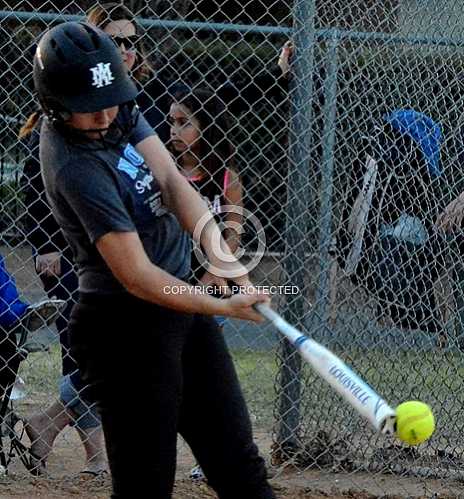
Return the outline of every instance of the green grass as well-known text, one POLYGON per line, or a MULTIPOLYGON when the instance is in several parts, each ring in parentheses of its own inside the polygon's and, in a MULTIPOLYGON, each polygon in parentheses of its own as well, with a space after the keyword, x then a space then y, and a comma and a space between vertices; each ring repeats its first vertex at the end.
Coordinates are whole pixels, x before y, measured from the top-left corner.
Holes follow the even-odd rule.
POLYGON ((30 404, 39 404, 46 400, 51 400, 57 397, 61 371, 61 352, 59 344, 52 344, 49 352, 40 352, 29 354, 27 360, 21 364, 19 374, 26 383, 27 393, 27 397, 26 401, 30 404))
MULTIPOLYGON (((396 349, 389 351, 378 349, 367 350, 355 349, 336 353, 394 407, 405 400, 418 399, 430 404, 437 418, 438 424, 437 435, 448 441, 464 431, 464 422, 460 416, 460 411, 464 403, 464 364, 462 354, 458 352, 428 351, 417 351, 412 348, 404 351, 396 349)), ((232 352, 242 386, 252 416, 258 426, 268 428, 275 424, 276 405, 280 388, 277 380, 278 374, 278 363, 273 352, 240 351, 232 352)), ((302 389, 301 412, 303 428, 314 424, 338 431, 340 425, 351 427, 354 411, 306 364, 302 362, 302 389)))
MULTIPOLYGON (((422 400, 430 405, 437 419, 437 430, 434 442, 440 437, 442 445, 453 444, 464 431, 464 422, 460 416, 461 409, 464 404, 464 367, 461 353, 445 353, 440 351, 420 352, 412 350, 402 352, 397 350, 389 352, 378 350, 365 351, 357 350, 339 354, 344 361, 367 382, 393 407, 406 400, 422 400)), ((301 404, 301 414, 302 430, 311 435, 315 428, 333 432, 337 434, 344 429, 351 431, 355 428, 362 428, 364 424, 351 407, 308 367, 304 364, 302 378, 303 393, 301 404)))
MULTIPOLYGON (((446 435, 450 433, 460 434, 464 429, 464 421, 459 417, 460 409, 464 404, 464 364, 460 353, 446 353, 439 351, 422 352, 393 350, 389 352, 374 349, 369 351, 354 349, 348 352, 338 352, 341 358, 393 406, 405 400, 420 399, 430 404, 439 417, 441 433, 446 435)), ((279 389, 278 380, 278 364, 274 351, 233 350, 232 354, 244 394, 254 423, 257 427, 269 429, 275 424, 276 397, 279 389)), ((57 393, 61 369, 61 353, 58 345, 52 345, 50 353, 34 353, 21 365, 20 374, 26 383, 28 395, 24 403, 38 405, 53 400, 57 393)), ((321 421, 333 428, 337 423, 337 414, 342 414, 346 420, 345 412, 351 410, 327 384, 317 376, 311 368, 303 363, 302 376, 302 397, 301 412, 303 421, 321 421)))
POLYGON ((263 427, 269 427, 273 424, 273 419, 275 392, 275 381, 277 373, 277 365, 273 351, 236 350, 232 352, 237 371, 253 422, 258 426, 263 427))
MULTIPOLYGON (((244 351, 240 350, 232 352, 244 394, 247 400, 252 417, 255 423, 261 426, 271 424, 272 420, 274 395, 274 381, 278 370, 272 352, 264 352, 244 351)), ((20 375, 25 381, 27 389, 27 404, 42 404, 47 400, 52 400, 57 394, 61 370, 61 353, 59 345, 55 344, 50 347, 50 352, 41 352, 30 354, 27 360, 21 364, 20 375)))

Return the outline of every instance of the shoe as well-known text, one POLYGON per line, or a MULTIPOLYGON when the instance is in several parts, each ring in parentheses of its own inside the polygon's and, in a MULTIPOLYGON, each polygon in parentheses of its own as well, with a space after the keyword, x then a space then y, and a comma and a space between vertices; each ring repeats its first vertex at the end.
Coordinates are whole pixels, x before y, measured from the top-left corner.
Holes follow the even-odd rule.
POLYGON ((24 314, 20 319, 21 325, 27 332, 32 332, 45 325, 48 326, 52 324, 58 317, 60 313, 64 308, 67 301, 55 299, 49 299, 29 305, 24 314))
POLYGON ((26 396, 26 386, 24 381, 18 374, 17 376, 11 391, 10 398, 11 401, 15 401, 24 399, 26 396))
POLYGON ((79 472, 79 476, 85 479, 89 479, 89 480, 106 478, 109 474, 108 470, 104 469, 101 469, 97 471, 89 470, 83 470, 79 472))
POLYGON ((189 476, 191 480, 196 481, 204 481, 207 479, 206 478, 202 469, 199 465, 195 465, 191 470, 189 476))
POLYGON ((23 343, 21 343, 21 339, 19 339, 20 348, 19 352, 23 354, 25 359, 29 353, 46 352, 50 352, 50 346, 51 340, 49 340, 50 334, 50 329, 46 326, 35 330, 34 335, 27 335, 23 343))

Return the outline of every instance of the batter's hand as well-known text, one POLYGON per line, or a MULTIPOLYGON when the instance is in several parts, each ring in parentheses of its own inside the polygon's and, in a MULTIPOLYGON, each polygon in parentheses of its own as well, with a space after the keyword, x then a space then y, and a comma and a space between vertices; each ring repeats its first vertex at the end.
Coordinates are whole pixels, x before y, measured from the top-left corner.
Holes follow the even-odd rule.
POLYGON ((256 303, 264 303, 268 305, 270 304, 270 299, 268 295, 256 292, 257 293, 245 294, 240 293, 232 296, 224 301, 226 306, 224 314, 238 319, 248 320, 259 323, 264 321, 264 319, 259 313, 254 310, 253 305, 256 303))

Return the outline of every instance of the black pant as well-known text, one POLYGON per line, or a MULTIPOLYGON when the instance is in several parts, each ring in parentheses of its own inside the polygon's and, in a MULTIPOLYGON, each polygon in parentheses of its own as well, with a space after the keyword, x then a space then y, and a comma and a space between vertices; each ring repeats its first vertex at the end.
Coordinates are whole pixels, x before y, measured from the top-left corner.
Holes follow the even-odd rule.
POLYGON ((181 434, 188 443, 212 486, 221 499, 271 499, 275 497, 267 481, 264 462, 252 440, 251 424, 232 361, 223 337, 212 318, 178 313, 143 301, 127 295, 117 297, 82 295, 72 313, 70 324, 71 350, 78 363, 84 381, 89 383, 101 415, 113 482, 113 498, 152 497, 158 499, 171 498, 175 474, 177 433, 181 434))

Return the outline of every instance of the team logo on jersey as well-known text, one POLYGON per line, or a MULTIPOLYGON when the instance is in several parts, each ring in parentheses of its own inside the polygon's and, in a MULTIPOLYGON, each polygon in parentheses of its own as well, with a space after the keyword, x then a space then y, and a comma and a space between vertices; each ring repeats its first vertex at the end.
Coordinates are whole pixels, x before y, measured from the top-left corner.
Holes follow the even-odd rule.
POLYGON ((207 202, 213 214, 220 214, 221 212, 221 195, 216 194, 214 197, 214 200, 211 201, 210 199, 206 197, 205 199, 207 202))
POLYGON ((144 165, 144 159, 136 150, 131 144, 127 144, 123 152, 123 157, 120 158, 117 167, 119 170, 123 171, 127 174, 134 180, 136 179, 139 173, 141 165, 144 165))
POLYGON ((131 177, 134 181, 137 177, 139 170, 139 168, 128 161, 124 158, 120 157, 117 167, 120 170, 124 172, 131 177))
POLYGON ((138 193, 140 194, 144 194, 147 189, 151 191, 151 184, 153 180, 153 176, 150 174, 145 174, 143 177, 135 182, 135 187, 138 193))
POLYGON ((90 68, 93 77, 92 86, 99 88, 110 85, 114 79, 110 67, 111 63, 103 63, 99 62, 95 67, 90 68))
POLYGON ((147 190, 152 191, 152 183, 154 179, 149 169, 145 166, 143 157, 136 151, 132 145, 128 144, 124 149, 123 156, 119 159, 117 167, 119 170, 125 172, 134 182, 134 187, 138 194, 144 194, 147 190))
POLYGON ((157 192, 153 194, 149 197, 145 201, 144 203, 148 205, 151 211, 155 216, 159 217, 167 213, 168 212, 164 205, 163 206, 162 196, 160 191, 157 191, 157 192))
POLYGON ((143 158, 136 150, 131 144, 127 144, 123 152, 124 157, 134 165, 139 166, 143 165, 144 164, 144 160, 143 158))

